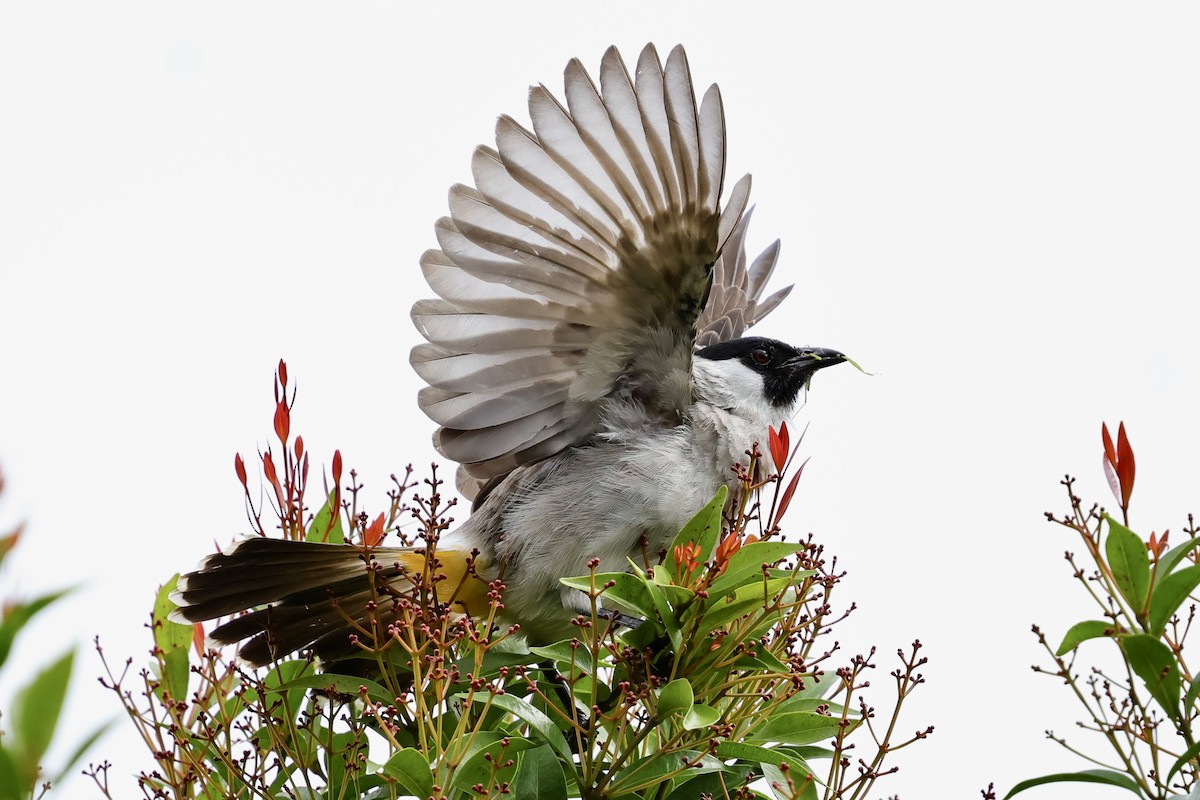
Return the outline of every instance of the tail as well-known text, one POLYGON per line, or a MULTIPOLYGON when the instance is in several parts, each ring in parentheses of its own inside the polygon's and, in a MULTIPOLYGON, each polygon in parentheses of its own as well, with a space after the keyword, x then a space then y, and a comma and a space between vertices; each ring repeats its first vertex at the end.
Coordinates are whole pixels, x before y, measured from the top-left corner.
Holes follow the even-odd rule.
MULTIPOLYGON (((253 537, 239 542, 230 550, 207 557, 196 570, 181 577, 172 598, 179 607, 171 615, 176 621, 192 623, 249 611, 213 629, 209 637, 219 645, 243 642, 237 655, 252 666, 262 666, 294 652, 309 649, 326 663, 362 652, 350 638, 386 626, 395 619, 396 599, 410 593, 426 571, 425 549, 397 548, 362 549, 352 546, 253 537)), ((464 614, 479 615, 487 610, 487 585, 473 571, 468 553, 438 548, 436 555, 436 589, 440 603, 451 603, 464 614)))

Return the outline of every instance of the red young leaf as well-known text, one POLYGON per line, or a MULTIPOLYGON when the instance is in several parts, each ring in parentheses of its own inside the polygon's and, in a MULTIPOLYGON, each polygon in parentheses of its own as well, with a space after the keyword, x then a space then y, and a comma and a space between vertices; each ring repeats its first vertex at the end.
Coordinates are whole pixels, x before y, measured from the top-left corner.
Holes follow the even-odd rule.
POLYGON ((365 530, 363 536, 364 544, 368 547, 375 547, 382 539, 384 531, 384 515, 381 513, 365 530))
POLYGON ((700 547, 694 542, 675 546, 673 554, 676 565, 676 574, 683 580, 687 580, 690 576, 699 566, 700 547))
POLYGON ((1153 556, 1156 562, 1166 551, 1168 546, 1169 530, 1166 530, 1160 540, 1153 531, 1147 543, 1147 549, 1153 556))
POLYGON ((247 488, 247 476, 244 463, 240 454, 235 454, 235 471, 238 478, 243 487, 247 488))
POLYGON ((290 429, 290 412, 285 402, 281 400, 277 402, 274 418, 274 427, 276 434, 282 443, 286 443, 290 429))
POLYGON ((768 430, 769 446, 770 454, 777 473, 782 470, 783 460, 787 451, 782 439, 773 426, 769 426, 768 430))
POLYGON ((718 573, 723 572, 728 564, 728 560, 741 548, 743 541, 741 537, 732 531, 722 538, 717 547, 715 552, 714 561, 717 567, 718 573))
POLYGON ((273 488, 278 502, 281 509, 283 508, 284 502, 283 490, 278 478, 271 454, 268 452, 262 456, 264 471, 265 476, 273 488))
POLYGON ((805 466, 808 462, 807 458, 804 462, 802 462, 789 483, 780 500, 777 512, 773 522, 776 526, 781 521, 790 504, 805 466))
POLYGON ((335 491, 339 484, 340 485, 342 470, 342 458, 339 450, 335 450, 332 462, 332 472, 335 485, 335 491))
POLYGON ((193 627, 192 643, 198 656, 203 656, 205 635, 202 623, 196 622, 193 627))
POLYGON ((287 368, 284 360, 280 359, 277 372, 278 374, 279 381, 282 387, 286 388, 287 382, 287 368))
POLYGON ((303 440, 302 436, 298 436, 295 442, 294 449, 295 455, 298 461, 302 458, 304 451, 304 447, 303 440))
POLYGON ((776 473, 781 473, 785 467, 790 450, 790 436, 786 421, 782 421, 778 434, 773 427, 769 427, 769 436, 770 450, 776 473))
POLYGON ((18 544, 24 529, 24 524, 22 523, 2 538, 0 538, 0 560, 18 544))
POLYGON ((1119 426, 1117 446, 1117 461, 1116 468, 1121 487, 1121 496, 1123 509, 1128 506, 1134 483, 1135 473, 1135 462, 1133 452, 1127 438, 1123 422, 1119 426))
POLYGON ((1105 459, 1115 468, 1117 463, 1117 458, 1116 451, 1113 445, 1111 437, 1107 427, 1106 423, 1102 423, 1102 435, 1104 450, 1105 459))

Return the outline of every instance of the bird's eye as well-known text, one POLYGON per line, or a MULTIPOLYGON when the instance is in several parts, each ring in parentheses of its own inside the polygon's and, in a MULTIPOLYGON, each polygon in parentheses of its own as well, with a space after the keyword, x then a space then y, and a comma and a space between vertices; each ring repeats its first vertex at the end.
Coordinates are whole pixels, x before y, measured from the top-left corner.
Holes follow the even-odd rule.
POLYGON ((767 350, 761 348, 757 348, 751 351, 751 357, 756 364, 761 365, 766 365, 770 360, 770 356, 767 350))

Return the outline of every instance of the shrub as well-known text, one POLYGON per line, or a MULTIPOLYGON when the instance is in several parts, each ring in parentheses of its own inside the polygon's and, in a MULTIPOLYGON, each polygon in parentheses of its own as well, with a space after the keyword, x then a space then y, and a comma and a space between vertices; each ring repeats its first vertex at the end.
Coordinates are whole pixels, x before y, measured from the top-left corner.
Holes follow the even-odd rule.
MULTIPOLYGON (((531 647, 497 620, 505 592, 501 580, 489 585, 490 612, 484 619, 465 618, 437 600, 436 549, 455 503, 445 501, 436 470, 419 486, 409 470, 394 480, 385 511, 368 513, 355 472, 344 486, 340 453, 332 459, 332 482, 315 514, 305 504, 310 459, 301 437, 291 438, 292 402, 282 361, 278 371, 274 428, 281 451, 260 453, 267 503, 255 503, 241 456, 234 463, 256 534, 343 542, 366 552, 389 536, 426 549, 426 570, 398 600, 399 623, 364 625, 356 639, 361 657, 319 667, 308 658, 288 658, 256 671, 203 644, 203 631, 168 620, 174 578, 162 588, 152 617, 155 647, 146 669, 110 671, 104 682, 117 695, 153 754, 155 765, 138 780, 147 797, 438 798, 755 798, 861 798, 895 766, 884 766, 887 755, 929 735, 931 727, 904 738, 897 730, 901 705, 922 680, 920 642, 897 654, 894 703, 880 716, 864 696, 875 667, 875 652, 844 659, 828 633, 849 611, 836 612, 831 595, 842 580, 815 541, 784 542, 779 529, 801 476, 786 427, 771 434, 767 455, 754 448, 738 474, 742 490, 732 504, 723 490, 681 531, 668 551, 620 573, 595 573, 563 580, 591 598, 591 611, 576 618, 577 636, 545 647, 531 647), (764 457, 791 479, 754 480, 764 457), (415 518, 417 533, 407 538, 400 527, 415 518)), ((107 764, 89 771, 108 797, 107 764)))

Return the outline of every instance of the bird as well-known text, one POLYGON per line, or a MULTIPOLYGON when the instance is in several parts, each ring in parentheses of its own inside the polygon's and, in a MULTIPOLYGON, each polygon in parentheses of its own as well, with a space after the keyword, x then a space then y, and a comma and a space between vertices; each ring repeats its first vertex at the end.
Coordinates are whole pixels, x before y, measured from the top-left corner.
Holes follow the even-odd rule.
MULTIPOLYGON (((417 404, 438 426, 433 441, 439 454, 457 463, 456 486, 473 507, 469 517, 439 541, 436 557, 463 614, 484 614, 488 578, 503 576, 503 618, 515 624, 531 643, 549 643, 574 636, 571 619, 588 606, 586 597, 559 581, 590 570, 622 571, 645 550, 664 553, 675 534, 724 486, 737 490, 736 463, 800 407, 815 372, 848 360, 836 349, 797 346, 744 332, 781 304, 792 286, 763 296, 781 251, 778 239, 751 261, 746 252, 750 175, 735 182, 725 200, 726 134, 722 95, 714 83, 698 102, 682 45, 662 61, 652 43, 641 51, 632 74, 615 46, 604 52, 596 82, 577 58, 564 69, 565 101, 540 84, 529 90, 530 129, 506 114, 496 121, 495 146, 476 147, 471 162, 474 185, 452 186, 448 214, 434 225, 438 247, 424 252, 419 265, 436 298, 417 300, 410 315, 424 341, 411 350, 410 363, 424 383, 417 404)), ((377 604, 363 562, 373 565, 374 578, 399 587, 420 571, 427 552, 419 548, 350 546, 252 537, 208 558, 177 582, 175 620, 197 622, 236 615, 209 633, 217 644, 240 644, 240 659, 259 666, 301 650, 328 662, 354 654, 354 624, 388 612, 377 604)))

